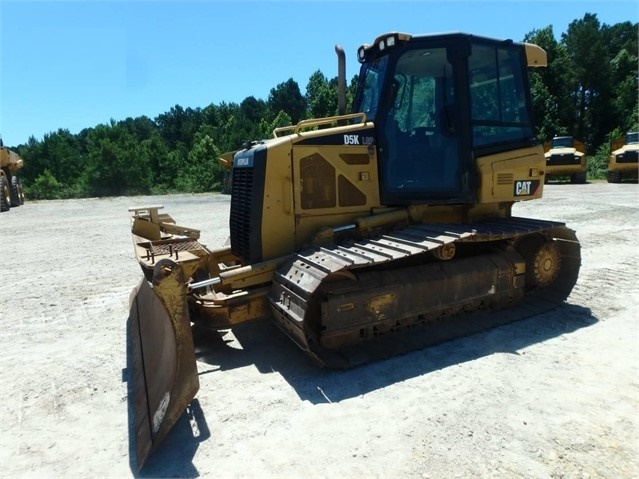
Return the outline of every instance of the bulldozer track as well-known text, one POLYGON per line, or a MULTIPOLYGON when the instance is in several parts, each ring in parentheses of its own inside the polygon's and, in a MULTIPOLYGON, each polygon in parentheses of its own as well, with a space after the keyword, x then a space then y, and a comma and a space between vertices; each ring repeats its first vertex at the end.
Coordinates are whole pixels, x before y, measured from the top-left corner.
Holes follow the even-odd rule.
MULTIPOLYGON (((525 218, 512 217, 461 225, 455 224, 426 224, 414 225, 378 236, 344 244, 308 248, 297 253, 276 272, 272 289, 269 297, 276 322, 305 352, 321 365, 338 368, 347 368, 410 351, 519 320, 551 310, 562 304, 569 294, 576 281, 580 264, 580 247, 574 232, 563 223, 525 218), (551 286, 544 288, 533 288, 521 294, 511 289, 505 289, 482 299, 462 299, 451 307, 434 308, 392 321, 392 327, 369 329, 373 332, 352 344, 331 348, 319 343, 328 309, 336 307, 322 293, 333 280, 355 279, 363 272, 394 269, 402 275, 407 284, 418 281, 421 265, 411 270, 398 261, 437 250, 451 244, 512 240, 539 233, 556 240, 560 248, 562 264, 560 273, 551 286)), ((468 260, 473 266, 483 261, 503 262, 503 254, 490 257, 486 255, 468 260)), ((338 289, 329 292, 334 298, 346 296, 348 289, 338 289)), ((391 287, 386 295, 375 292, 382 300, 395 294, 391 287)), ((418 286, 412 295, 429 294, 418 286)), ((501 267, 505 270, 512 269, 509 264, 501 267)), ((439 265, 454 262, 440 261, 439 265)), ((353 332, 360 326, 354 325, 353 332)))

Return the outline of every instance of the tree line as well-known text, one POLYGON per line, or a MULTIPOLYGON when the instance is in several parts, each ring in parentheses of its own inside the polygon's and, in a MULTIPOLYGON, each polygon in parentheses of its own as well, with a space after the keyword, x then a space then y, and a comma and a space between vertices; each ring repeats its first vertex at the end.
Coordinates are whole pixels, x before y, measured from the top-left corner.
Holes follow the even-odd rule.
MULTIPOLYGON (((222 189, 224 171, 217 161, 221 153, 238 149, 246 141, 272 137, 273 128, 290 125, 307 118, 319 118, 337 114, 337 78, 328 78, 318 69, 308 80, 304 95, 295 79, 291 78, 271 89, 266 101, 249 96, 240 103, 211 104, 203 108, 184 108, 178 105, 152 119, 146 116, 121 120, 86 128, 77 134, 61 129, 44 135, 42 141, 30 136, 27 143, 11 148, 24 158, 23 177, 26 196, 33 199, 72 198, 102 196, 218 191, 222 189)), ((574 20, 557 41, 551 25, 528 33, 523 40, 541 46, 548 53, 548 67, 531 72, 531 87, 539 139, 544 142, 556 134, 574 135, 589 147, 589 178, 604 177, 611 142, 627 131, 637 130, 638 106, 638 25, 627 22, 612 25, 600 24, 596 15, 587 13, 582 19, 574 20)), ((357 81, 356 74, 350 81, 347 92, 347 111, 351 104, 357 81)))

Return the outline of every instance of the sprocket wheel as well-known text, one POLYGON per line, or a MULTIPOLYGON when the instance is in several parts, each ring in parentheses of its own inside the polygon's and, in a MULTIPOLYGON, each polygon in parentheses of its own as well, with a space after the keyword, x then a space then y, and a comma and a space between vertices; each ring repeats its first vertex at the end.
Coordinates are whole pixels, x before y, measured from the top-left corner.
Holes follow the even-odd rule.
POLYGON ((553 283, 557 277, 561 267, 561 254, 558 246, 555 241, 549 241, 540 246, 535 253, 532 261, 533 279, 535 286, 540 287, 544 287, 553 283))

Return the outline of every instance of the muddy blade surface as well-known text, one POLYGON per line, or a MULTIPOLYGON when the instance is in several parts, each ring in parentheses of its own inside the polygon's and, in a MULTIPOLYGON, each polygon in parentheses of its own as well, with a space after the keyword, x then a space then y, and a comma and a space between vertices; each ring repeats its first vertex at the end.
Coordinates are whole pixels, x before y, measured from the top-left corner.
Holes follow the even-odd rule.
POLYGON ((195 395, 199 387, 199 383, 188 314, 186 310, 180 312, 181 308, 166 307, 164 302, 146 280, 142 280, 136 289, 131 293, 129 326, 130 348, 132 358, 134 402, 134 427, 136 446, 136 456, 138 469, 142 467, 150 455, 157 447, 176 422, 195 395))

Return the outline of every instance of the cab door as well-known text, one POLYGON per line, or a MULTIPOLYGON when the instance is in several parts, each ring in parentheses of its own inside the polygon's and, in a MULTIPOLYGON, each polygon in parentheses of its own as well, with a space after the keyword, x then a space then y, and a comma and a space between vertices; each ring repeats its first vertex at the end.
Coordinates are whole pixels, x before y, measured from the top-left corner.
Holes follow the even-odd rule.
POLYGON ((399 53, 389 71, 387 90, 390 97, 386 115, 378 115, 378 126, 380 130, 380 171, 382 179, 382 201, 387 204, 392 203, 404 204, 414 202, 444 203, 458 201, 465 196, 465 186, 462 180, 466 166, 460 153, 461 136, 458 132, 455 72, 456 68, 449 60, 448 47, 416 46, 399 53))

